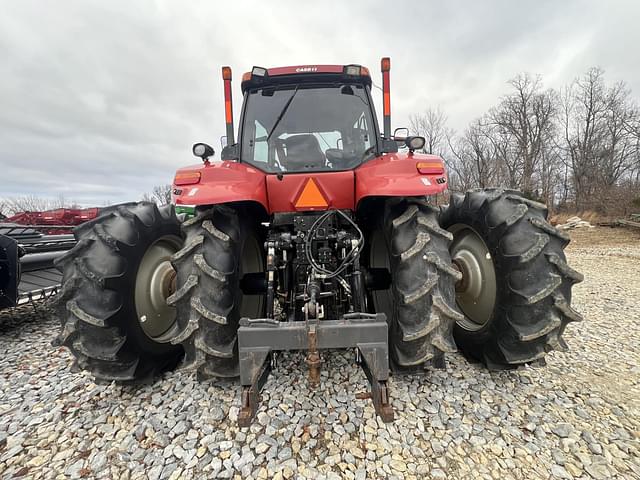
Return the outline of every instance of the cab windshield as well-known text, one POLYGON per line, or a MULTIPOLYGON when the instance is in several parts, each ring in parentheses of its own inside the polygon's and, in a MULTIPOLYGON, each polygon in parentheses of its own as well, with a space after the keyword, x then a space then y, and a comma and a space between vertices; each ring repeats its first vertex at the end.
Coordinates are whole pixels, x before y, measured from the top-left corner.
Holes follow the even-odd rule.
POLYGON ((249 163, 266 172, 296 172, 341 170, 352 169, 374 154, 376 149, 376 141, 368 95, 363 85, 353 84, 335 84, 331 85, 292 85, 263 88, 249 91, 247 95, 242 130, 241 161, 249 163))

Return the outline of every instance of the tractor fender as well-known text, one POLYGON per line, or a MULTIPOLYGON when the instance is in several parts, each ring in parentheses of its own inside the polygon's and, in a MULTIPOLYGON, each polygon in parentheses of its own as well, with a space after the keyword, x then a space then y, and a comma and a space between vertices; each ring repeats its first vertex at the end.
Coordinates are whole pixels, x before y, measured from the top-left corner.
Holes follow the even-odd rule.
POLYGON ((177 170, 172 187, 172 201, 177 206, 217 205, 225 203, 246 202, 253 202, 261 205, 265 212, 269 211, 268 205, 265 173, 247 164, 230 161, 218 161, 205 164, 186 167, 177 170), (184 184, 185 181, 194 183, 184 184))
POLYGON ((382 155, 362 165, 355 170, 355 203, 358 207, 360 202, 367 197, 390 197, 429 196, 444 192, 448 187, 448 180, 443 161, 439 156, 414 153, 392 153, 382 155), (442 171, 433 170, 437 173, 420 173, 417 166, 419 162, 427 162, 431 164, 442 164, 442 171))

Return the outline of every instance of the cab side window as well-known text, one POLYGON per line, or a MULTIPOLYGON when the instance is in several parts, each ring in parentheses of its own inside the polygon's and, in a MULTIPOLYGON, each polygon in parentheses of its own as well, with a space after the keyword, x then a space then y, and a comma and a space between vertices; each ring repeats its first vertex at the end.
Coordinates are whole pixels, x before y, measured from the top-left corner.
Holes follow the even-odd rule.
POLYGON ((254 123, 253 155, 253 160, 256 162, 264 162, 265 164, 268 162, 269 150, 267 139, 268 131, 256 120, 254 123))

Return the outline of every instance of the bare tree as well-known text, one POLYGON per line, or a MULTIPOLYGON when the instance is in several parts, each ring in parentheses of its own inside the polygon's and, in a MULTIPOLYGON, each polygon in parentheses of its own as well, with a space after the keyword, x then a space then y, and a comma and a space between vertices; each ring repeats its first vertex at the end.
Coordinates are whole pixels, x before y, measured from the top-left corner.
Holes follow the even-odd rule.
POLYGON ((164 184, 166 185, 161 185, 153 187, 153 195, 158 203, 161 205, 165 205, 171 203, 172 185, 170 184, 164 184))
POLYGON ((609 89, 604 82, 604 71, 599 68, 592 68, 584 75, 564 89, 562 97, 562 124, 564 135, 565 158, 571 170, 576 208, 580 210, 586 208, 597 208, 602 210, 607 202, 608 191, 626 177, 633 177, 638 164, 639 143, 637 134, 638 108, 631 100, 629 91, 624 83, 618 83, 609 89))
POLYGON ((618 212, 624 214, 635 202, 640 203, 640 111, 624 81, 609 86, 605 82, 603 69, 593 68, 559 91, 544 88, 541 77, 523 73, 509 81, 510 91, 500 99, 497 105, 475 120, 459 135, 446 127, 446 115, 442 110, 429 108, 410 117, 412 132, 426 138, 424 152, 441 155, 447 165, 452 189, 503 186, 522 190, 526 196, 543 200, 552 208, 559 205, 577 210, 596 209, 604 213, 618 212))
POLYGON ((531 196, 536 188, 536 180, 534 176, 544 155, 545 150, 551 145, 554 126, 553 122, 556 108, 555 95, 552 90, 543 91, 541 77, 523 73, 508 82, 514 91, 502 98, 498 106, 492 109, 489 114, 489 119, 496 127, 495 134, 505 138, 501 138, 503 156, 502 160, 509 172, 511 186, 518 186, 527 195, 531 196))
POLYGON ((600 178, 605 187, 613 186, 629 172, 633 170, 638 156, 638 143, 634 126, 639 118, 639 113, 636 107, 630 100, 630 92, 623 82, 619 82, 607 91, 606 104, 606 133, 599 163, 602 174, 600 178))
POLYGON ((538 197, 553 211, 556 203, 566 200, 566 187, 568 180, 566 173, 565 166, 562 160, 562 152, 555 144, 555 140, 552 140, 551 144, 545 146, 541 153, 541 159, 538 170, 538 183, 539 193, 538 197))
POLYGON ((487 125, 483 119, 476 119, 465 131, 461 138, 449 137, 448 144, 454 159, 449 164, 454 173, 453 178, 454 187, 461 190, 477 187, 483 188, 495 186, 499 170, 496 160, 497 155, 495 146, 491 140, 487 125))
POLYGON ((163 185, 158 185, 153 187, 151 193, 144 193, 141 200, 145 201, 154 202, 160 206, 170 204, 172 199, 171 197, 172 191, 172 185, 168 184, 163 185))
POLYGON ((21 212, 33 212, 50 210, 60 208, 71 208, 77 206, 74 202, 67 201, 61 193, 57 198, 53 199, 40 197, 35 195, 26 195, 14 197, 7 197, 0 200, 0 212, 8 216, 14 215, 21 212))
POLYGON ((425 146, 423 150, 424 153, 440 155, 443 156, 447 146, 447 117, 439 107, 435 109, 431 108, 427 108, 423 114, 410 115, 410 128, 413 134, 425 137, 425 146))
POLYGON ((543 90, 541 78, 522 73, 509 82, 515 91, 502 97, 499 104, 470 125, 461 136, 456 137, 446 128, 446 115, 439 109, 427 109, 424 114, 410 116, 412 131, 426 138, 425 152, 438 154, 443 157, 452 173, 451 178, 455 187, 474 186, 504 186, 521 189, 528 195, 541 194, 545 197, 549 197, 554 177, 550 174, 556 168, 549 163, 557 160, 557 155, 552 155, 555 111, 555 96, 552 90, 543 90))

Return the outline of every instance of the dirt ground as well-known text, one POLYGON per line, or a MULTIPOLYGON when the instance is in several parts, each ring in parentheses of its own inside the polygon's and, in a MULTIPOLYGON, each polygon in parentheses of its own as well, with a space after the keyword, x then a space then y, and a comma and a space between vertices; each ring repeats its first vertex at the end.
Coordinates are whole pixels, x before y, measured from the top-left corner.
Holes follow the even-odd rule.
POLYGON ((602 246, 623 246, 625 245, 636 246, 640 245, 640 229, 612 227, 595 227, 593 228, 577 228, 568 232, 571 238, 571 242, 568 248, 569 251, 585 247, 602 246))

